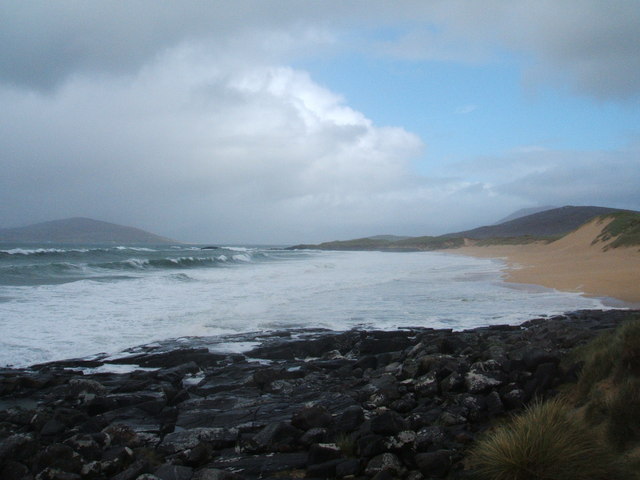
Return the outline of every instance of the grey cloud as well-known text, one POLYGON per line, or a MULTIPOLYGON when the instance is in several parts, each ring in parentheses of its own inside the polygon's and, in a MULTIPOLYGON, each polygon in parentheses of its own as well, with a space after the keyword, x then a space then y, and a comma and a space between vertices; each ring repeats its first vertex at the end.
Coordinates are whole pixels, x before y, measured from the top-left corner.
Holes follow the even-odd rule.
POLYGON ((244 43, 249 44, 247 50, 257 50, 256 58, 265 57, 281 48, 294 49, 307 41, 323 43, 322 35, 315 31, 309 21, 326 9, 314 2, 305 2, 304 9, 298 1, 262 2, 243 0, 227 2, 133 0, 129 2, 112 2, 64 0, 53 2, 45 0, 36 0, 28 2, 3 2, 0 6, 0 16, 3 20, 3 27, 0 31, 0 80, 10 84, 49 91, 76 73, 131 74, 167 49, 189 42, 208 42, 208 47, 221 54, 234 49, 242 49, 244 43))
POLYGON ((422 141, 401 128, 377 127, 363 115, 347 107, 340 98, 314 83, 305 73, 281 67, 224 68, 196 49, 185 48, 166 53, 127 82, 82 77, 67 82, 53 94, 38 95, 16 90, 0 90, 0 102, 6 106, 0 117, 0 140, 5 152, 0 188, 1 217, 8 226, 79 214, 132 224, 184 240, 282 241, 320 226, 356 229, 384 220, 367 200, 401 189, 410 184, 410 159, 422 152, 422 141))
POLYGON ((521 176, 512 181, 502 183, 494 188, 499 193, 512 195, 538 205, 546 204, 563 205, 568 204, 609 206, 619 208, 638 209, 640 205, 640 196, 638 192, 640 181, 640 162, 637 149, 615 152, 541 152, 537 154, 547 165, 543 170, 521 176))
POLYGON ((636 54, 640 40, 640 8, 636 0, 560 2, 554 0, 469 2, 462 0, 435 1, 403 0, 391 3, 381 0, 353 0, 331 4, 285 0, 274 2, 243 0, 223 2, 133 0, 128 2, 58 1, 35 0, 28 2, 3 2, 0 6, 3 27, 0 31, 0 82, 49 91, 77 73, 131 74, 171 47, 190 43, 205 44, 213 55, 225 56, 233 52, 243 61, 278 61, 287 56, 308 55, 332 46, 340 50, 358 48, 362 51, 412 58, 459 61, 486 61, 506 51, 523 55, 525 81, 534 84, 549 82, 568 84, 578 92, 604 99, 622 99, 636 96, 640 91, 640 57, 636 54), (382 27, 392 27, 403 33, 397 38, 382 41, 371 34, 382 27))
MULTIPOLYGON (((640 57, 637 53, 637 47, 640 43, 640 5, 634 0, 559 2, 554 0, 469 2, 452 0, 445 2, 409 2, 412 6, 406 10, 409 23, 408 32, 397 39, 381 43, 378 48, 381 53, 410 58, 461 62, 499 61, 504 51, 522 56, 525 82, 533 85, 548 83, 568 85, 579 93, 603 99, 624 99, 637 96, 640 92, 640 57)), ((396 19, 399 13, 389 16, 396 19)))

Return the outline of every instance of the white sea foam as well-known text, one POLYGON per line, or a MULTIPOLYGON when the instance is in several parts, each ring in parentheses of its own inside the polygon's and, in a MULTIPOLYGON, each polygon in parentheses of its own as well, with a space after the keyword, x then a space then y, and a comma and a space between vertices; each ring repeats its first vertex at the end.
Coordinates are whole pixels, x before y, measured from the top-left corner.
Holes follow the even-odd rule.
MULTIPOLYGON (((498 323, 516 323, 543 314, 553 314, 584 308, 603 308, 600 300, 547 289, 512 288, 501 280, 502 262, 434 253, 334 252, 292 252, 284 259, 247 262, 235 259, 244 252, 233 256, 237 263, 227 263, 224 268, 194 267, 184 270, 142 269, 134 277, 106 282, 88 279, 71 283, 30 286, 0 286, 0 297, 5 299, 0 305, 0 365, 14 364, 20 366, 57 359, 84 356, 99 352, 114 353, 129 347, 169 338, 218 335, 292 328, 322 327, 340 331, 357 326, 386 329, 411 326, 445 327, 459 329, 498 323), (176 281, 176 274, 188 274, 189 281, 176 281)), ((127 260, 134 266, 144 265, 147 260, 132 258, 127 260)), ((227 348, 234 352, 239 346, 227 348)))
POLYGON ((122 246, 118 246, 113 248, 116 250, 126 250, 142 252, 151 252, 158 251, 155 249, 148 248, 146 247, 142 247, 122 246))
POLYGON ((12 249, 4 250, 0 250, 0 253, 11 255, 20 255, 24 256, 33 255, 38 255, 52 253, 66 253, 70 252, 85 253, 91 251, 88 249, 70 249, 48 248, 27 249, 21 248, 14 248, 12 249))

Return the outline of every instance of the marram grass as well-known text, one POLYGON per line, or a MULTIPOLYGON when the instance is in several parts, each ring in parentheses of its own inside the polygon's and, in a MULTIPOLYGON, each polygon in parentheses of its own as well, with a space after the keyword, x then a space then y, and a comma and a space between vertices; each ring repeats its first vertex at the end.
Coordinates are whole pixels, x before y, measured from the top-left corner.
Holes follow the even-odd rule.
POLYGON ((470 464, 478 479, 495 480, 604 480, 633 478, 623 472, 614 454, 602 445, 584 423, 574 416, 571 409, 557 398, 543 403, 534 404, 508 424, 497 428, 480 440, 471 453, 470 464))

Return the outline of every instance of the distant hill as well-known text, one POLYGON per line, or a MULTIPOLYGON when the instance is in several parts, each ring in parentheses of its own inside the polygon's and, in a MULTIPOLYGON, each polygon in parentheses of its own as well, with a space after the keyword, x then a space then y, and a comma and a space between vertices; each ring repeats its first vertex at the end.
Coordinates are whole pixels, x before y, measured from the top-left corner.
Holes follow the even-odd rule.
POLYGON ((611 237, 625 232, 625 241, 634 242, 640 235, 637 224, 640 213, 626 210, 591 206, 582 207, 566 206, 559 208, 554 208, 506 221, 497 225, 485 226, 465 231, 436 236, 409 237, 396 239, 391 236, 370 237, 344 241, 327 242, 317 245, 298 245, 290 248, 295 249, 311 248, 329 250, 375 250, 398 251, 434 250, 461 247, 469 240, 479 240, 486 243, 527 243, 539 240, 550 240, 558 238, 577 229, 595 217, 607 215, 615 215, 617 220, 615 224, 617 229, 610 232, 611 237))
POLYGON ((84 218, 77 217, 68 219, 45 222, 18 228, 0 229, 0 242, 29 243, 139 243, 156 244, 177 243, 170 239, 153 234, 140 229, 84 218))
POLYGON ((553 209, 558 207, 552 206, 544 206, 540 207, 533 207, 521 209, 517 211, 512 213, 506 217, 494 223, 494 225, 498 225, 512 220, 545 211, 553 209))
POLYGON ((610 208, 591 206, 565 206, 521 217, 501 223, 497 225, 485 226, 465 231, 447 234, 446 237, 461 237, 473 239, 483 239, 501 237, 514 237, 525 236, 548 237, 562 235, 576 229, 591 219, 597 216, 615 213, 622 210, 610 208))

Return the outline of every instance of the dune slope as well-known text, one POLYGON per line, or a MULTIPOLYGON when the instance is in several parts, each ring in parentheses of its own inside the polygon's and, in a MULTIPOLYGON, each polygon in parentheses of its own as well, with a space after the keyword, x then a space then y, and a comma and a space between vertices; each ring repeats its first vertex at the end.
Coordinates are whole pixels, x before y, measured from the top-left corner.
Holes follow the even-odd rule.
POLYGON ((541 242, 524 245, 504 245, 476 246, 472 240, 467 245, 451 252, 473 256, 505 259, 509 267, 506 272, 508 281, 519 283, 535 284, 560 290, 579 292, 592 296, 612 297, 630 303, 640 303, 640 250, 638 246, 605 249, 615 238, 604 241, 595 241, 602 231, 613 219, 609 217, 597 217, 573 232, 552 243, 541 242))

